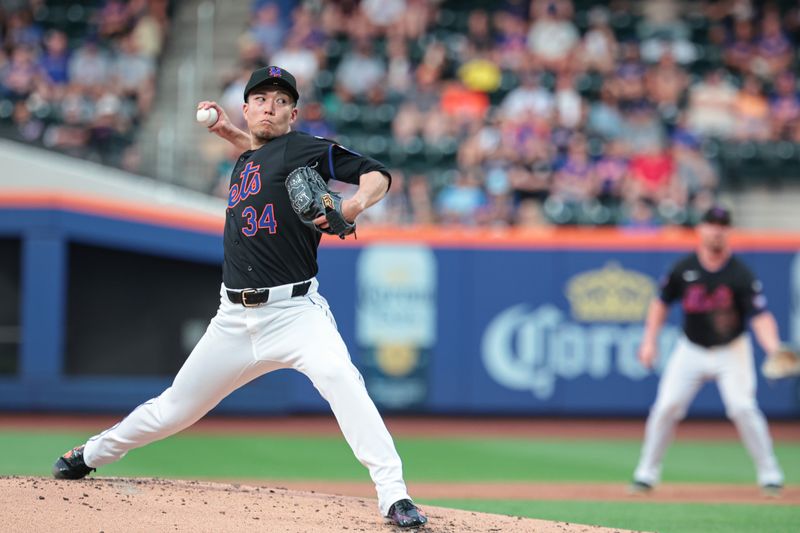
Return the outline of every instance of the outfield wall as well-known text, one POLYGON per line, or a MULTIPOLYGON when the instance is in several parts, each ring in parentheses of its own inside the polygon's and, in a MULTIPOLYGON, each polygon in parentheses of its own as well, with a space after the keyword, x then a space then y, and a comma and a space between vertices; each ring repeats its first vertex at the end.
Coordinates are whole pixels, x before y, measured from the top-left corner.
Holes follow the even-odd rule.
MULTIPOLYGON (((357 241, 326 238, 320 251, 321 290, 331 304, 341 332, 374 397, 383 410, 449 414, 492 414, 642 416, 655 396, 657 376, 642 369, 635 359, 645 309, 656 281, 673 260, 693 246, 693 236, 684 232, 632 233, 599 230, 518 232, 415 229, 398 231, 363 228, 357 241)), ((4 192, 0 204, 0 410, 126 411, 164 389, 216 311, 221 268, 221 216, 58 192, 4 192)), ((766 293, 784 336, 800 337, 800 235, 738 233, 734 245, 764 281, 766 293)), ((243 388, 217 407, 222 412, 251 413, 319 412, 328 409, 304 376, 281 370, 243 388)), ((800 393, 796 380, 768 383, 759 381, 759 401, 769 417, 800 417, 800 393)), ((690 414, 720 418, 724 413, 715 388, 705 387, 690 414)), ((665 355, 678 334, 675 312, 660 341, 665 355)))

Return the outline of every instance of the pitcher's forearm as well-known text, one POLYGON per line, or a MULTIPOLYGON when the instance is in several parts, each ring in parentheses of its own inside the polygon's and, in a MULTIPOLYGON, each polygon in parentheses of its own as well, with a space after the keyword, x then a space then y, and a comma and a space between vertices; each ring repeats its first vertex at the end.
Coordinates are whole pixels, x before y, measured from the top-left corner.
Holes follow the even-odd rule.
POLYGON ((239 149, 243 151, 251 149, 251 138, 249 134, 235 126, 231 124, 214 132, 219 136, 239 149))
POLYGON ((389 188, 389 178, 381 172, 377 171, 371 171, 360 176, 359 188, 353 196, 352 199, 362 212, 379 201, 385 196, 389 188))

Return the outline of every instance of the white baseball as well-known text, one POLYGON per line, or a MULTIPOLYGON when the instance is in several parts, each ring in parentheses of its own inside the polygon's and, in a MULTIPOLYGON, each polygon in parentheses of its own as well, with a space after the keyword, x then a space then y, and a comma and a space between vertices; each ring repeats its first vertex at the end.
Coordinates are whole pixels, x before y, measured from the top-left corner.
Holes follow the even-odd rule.
POLYGON ((217 122, 218 118, 218 114, 215 108, 208 108, 206 109, 198 109, 196 113, 196 121, 210 127, 217 122))

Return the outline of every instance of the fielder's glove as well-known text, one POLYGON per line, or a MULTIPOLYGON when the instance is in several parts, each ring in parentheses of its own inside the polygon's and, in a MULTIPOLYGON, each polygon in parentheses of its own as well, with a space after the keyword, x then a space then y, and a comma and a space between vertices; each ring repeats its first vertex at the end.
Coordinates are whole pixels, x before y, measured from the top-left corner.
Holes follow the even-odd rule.
POLYGON ((797 351, 786 345, 782 345, 778 350, 768 354, 762 364, 761 369, 763 375, 769 379, 778 379, 800 375, 800 356, 797 351))
POLYGON ((339 236, 342 239, 355 232, 356 226, 346 220, 342 212, 342 199, 338 194, 330 190, 324 180, 317 171, 307 166, 295 169, 287 177, 285 184, 293 209, 297 214, 302 222, 317 231, 339 236), (321 215, 326 217, 329 228, 321 228, 312 222, 321 215))

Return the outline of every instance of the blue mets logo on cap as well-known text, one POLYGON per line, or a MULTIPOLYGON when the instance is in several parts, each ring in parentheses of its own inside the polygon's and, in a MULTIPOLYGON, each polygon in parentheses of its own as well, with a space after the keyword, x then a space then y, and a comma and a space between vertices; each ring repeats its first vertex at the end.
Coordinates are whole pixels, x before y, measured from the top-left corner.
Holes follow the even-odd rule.
POLYGON ((268 72, 269 76, 274 77, 281 77, 282 75, 282 70, 278 67, 276 67, 272 66, 274 67, 269 67, 268 72))

